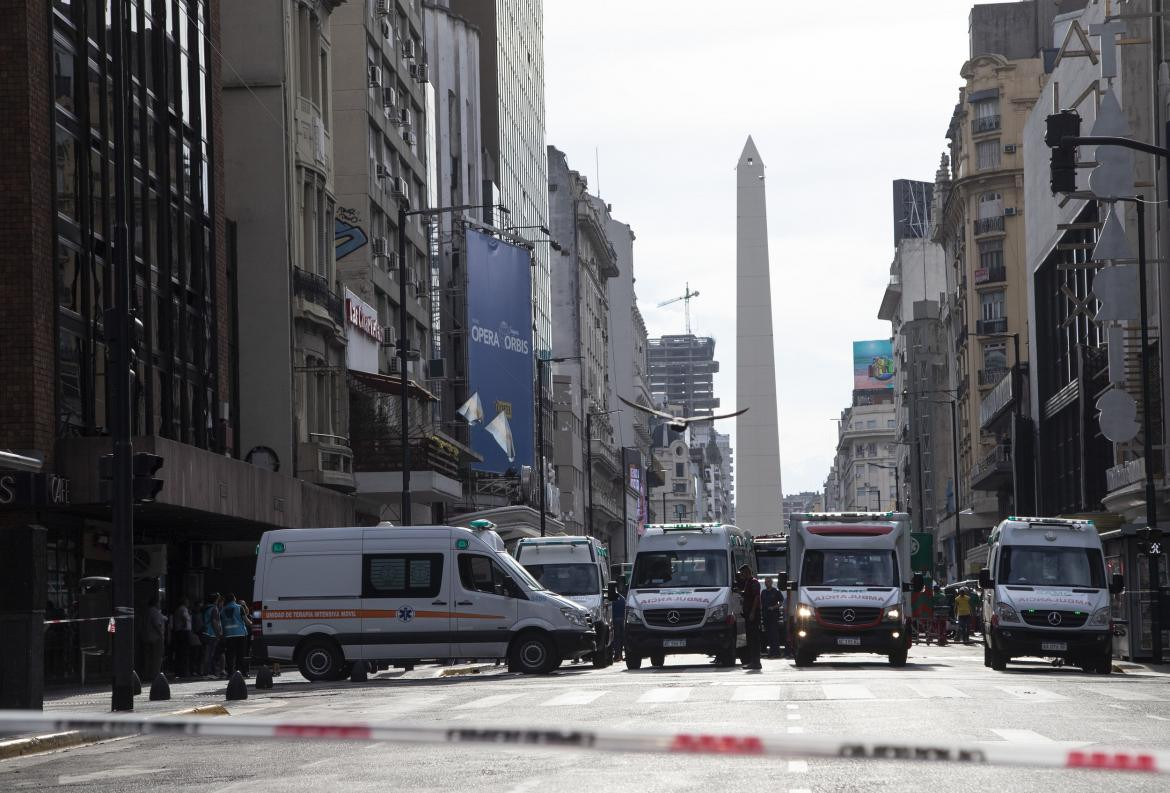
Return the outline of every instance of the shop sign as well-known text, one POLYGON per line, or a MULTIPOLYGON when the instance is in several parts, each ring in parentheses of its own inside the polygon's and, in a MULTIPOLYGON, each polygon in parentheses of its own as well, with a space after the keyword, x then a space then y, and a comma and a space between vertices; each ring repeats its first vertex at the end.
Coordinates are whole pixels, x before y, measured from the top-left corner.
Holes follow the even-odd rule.
POLYGON ((69 479, 54 474, 27 472, 0 472, 0 508, 24 508, 68 505, 70 501, 69 479))

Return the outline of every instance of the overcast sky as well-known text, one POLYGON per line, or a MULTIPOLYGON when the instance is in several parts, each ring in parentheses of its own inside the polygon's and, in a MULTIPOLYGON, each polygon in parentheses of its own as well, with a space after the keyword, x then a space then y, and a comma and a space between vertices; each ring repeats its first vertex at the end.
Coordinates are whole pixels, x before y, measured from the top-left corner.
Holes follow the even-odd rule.
POLYGON ((772 291, 784 492, 821 489, 837 443, 834 419, 851 399, 851 340, 889 337, 890 325, 876 318, 893 254, 891 181, 900 177, 933 181, 966 61, 969 2, 958 0, 843 0, 833 3, 728 0, 719 4, 685 0, 545 0, 545 70, 548 143, 566 152, 570 166, 588 176, 591 189, 612 204, 613 216, 633 226, 636 290, 650 336, 685 332, 682 305, 659 309, 657 303, 682 294, 686 281, 701 294, 690 302, 695 333, 716 337, 716 393, 725 409, 735 405, 735 163, 749 133, 766 164, 772 291))

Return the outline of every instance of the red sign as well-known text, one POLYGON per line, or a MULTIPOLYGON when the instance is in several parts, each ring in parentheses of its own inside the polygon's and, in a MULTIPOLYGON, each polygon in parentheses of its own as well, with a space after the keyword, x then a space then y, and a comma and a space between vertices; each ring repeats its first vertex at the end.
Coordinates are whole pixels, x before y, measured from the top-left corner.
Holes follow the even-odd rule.
POLYGON ((380 344, 383 342, 384 332, 377 315, 369 307, 359 300, 346 298, 346 314, 348 322, 380 344))

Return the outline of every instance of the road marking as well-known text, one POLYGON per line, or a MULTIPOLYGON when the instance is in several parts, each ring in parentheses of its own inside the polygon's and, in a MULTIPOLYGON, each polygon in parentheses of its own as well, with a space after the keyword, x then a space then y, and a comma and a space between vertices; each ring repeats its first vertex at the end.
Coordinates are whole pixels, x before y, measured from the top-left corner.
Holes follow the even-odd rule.
POLYGON ((605 695, 608 691, 572 691, 563 694, 541 703, 541 707, 554 707, 580 705, 589 705, 597 699, 605 695))
POLYGON ((654 688, 646 692, 640 696, 637 702, 646 704, 683 702, 688 699, 693 689, 689 687, 666 687, 662 688, 654 688))
POLYGON ((969 698, 967 694, 951 686, 937 683, 921 683, 919 684, 907 684, 909 688, 915 692, 918 696, 929 699, 938 698, 969 698))
POLYGON ((1030 730, 1022 729, 1006 729, 990 728, 990 731, 1000 736, 1003 740, 1011 742, 1034 743, 1057 743, 1052 739, 1030 730))
POLYGON ((484 709, 494 707, 508 702, 521 696, 520 692, 511 694, 503 694, 487 696, 461 704, 458 708, 467 708, 484 709))
POLYGON ((823 684, 822 689, 826 699, 873 699, 874 695, 866 686, 857 684, 823 684))
POLYGON ((777 685, 753 685, 749 686, 738 686, 733 693, 732 701, 777 701, 780 699, 781 687, 777 685))
POLYGON ((1166 697, 1157 695, 1150 691, 1148 686, 1142 685, 1132 686, 1126 686, 1118 684, 1097 685, 1085 686, 1088 690, 1099 695, 1122 701, 1166 701, 1166 697))
POLYGON ((801 719, 801 714, 791 713, 787 715, 787 719, 793 721, 801 719))
POLYGON ((1146 714, 1147 717, 1151 719, 1163 721, 1170 721, 1170 717, 1166 717, 1153 714, 1146 714))
POLYGON ((799 705, 790 703, 790 704, 785 705, 788 710, 795 710, 799 708, 799 705))
POLYGON ((802 789, 789 789, 787 793, 811 793, 811 789, 800 788, 802 789))
POLYGON ((77 775, 62 775, 58 777, 58 783, 63 785, 94 782, 107 779, 125 778, 129 777, 161 773, 165 769, 127 768, 113 768, 110 769, 77 775))
POLYGON ((788 773, 807 773, 809 769, 807 760, 790 760, 788 763, 788 773))
POLYGON ((324 758, 324 759, 301 765, 297 768, 300 770, 308 769, 316 767, 324 764, 329 762, 335 758, 329 757, 331 758, 324 758))
POLYGON ((1046 702, 1067 700, 1067 697, 1052 691, 1032 686, 997 686, 997 688, 1017 698, 1032 701, 1046 702))
POLYGON ((801 734, 804 732, 804 728, 800 726, 791 726, 787 728, 787 734, 801 734))

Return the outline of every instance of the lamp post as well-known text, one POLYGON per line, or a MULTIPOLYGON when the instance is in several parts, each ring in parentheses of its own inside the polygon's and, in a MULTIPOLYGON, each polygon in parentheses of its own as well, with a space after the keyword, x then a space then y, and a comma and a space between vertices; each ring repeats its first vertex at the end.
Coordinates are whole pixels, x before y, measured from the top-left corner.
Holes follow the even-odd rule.
POLYGON ((546 516, 547 512, 545 478, 544 409, 544 376, 545 366, 549 363, 558 363, 570 360, 581 360, 584 356, 571 356, 551 358, 538 357, 537 362, 538 377, 537 412, 537 428, 539 453, 538 457, 539 463, 538 468, 540 523, 540 537, 546 536, 546 516))
POLYGON ((413 210, 408 209, 407 200, 404 196, 399 200, 397 217, 398 281, 399 320, 397 357, 399 361, 401 388, 401 402, 400 419, 402 483, 400 522, 403 526, 412 525, 410 479, 409 406, 407 365, 412 353, 407 346, 408 317, 406 291, 407 270, 406 261, 406 222, 410 216, 434 216, 446 213, 491 207, 510 214, 505 207, 493 205, 459 205, 413 210))
POLYGON ((593 504, 592 469, 592 420, 594 416, 604 416, 620 412, 619 409, 586 413, 586 438, 587 442, 586 465, 587 489, 588 501, 587 505, 588 517, 587 532, 589 536, 595 536, 593 522, 594 511, 593 504))

